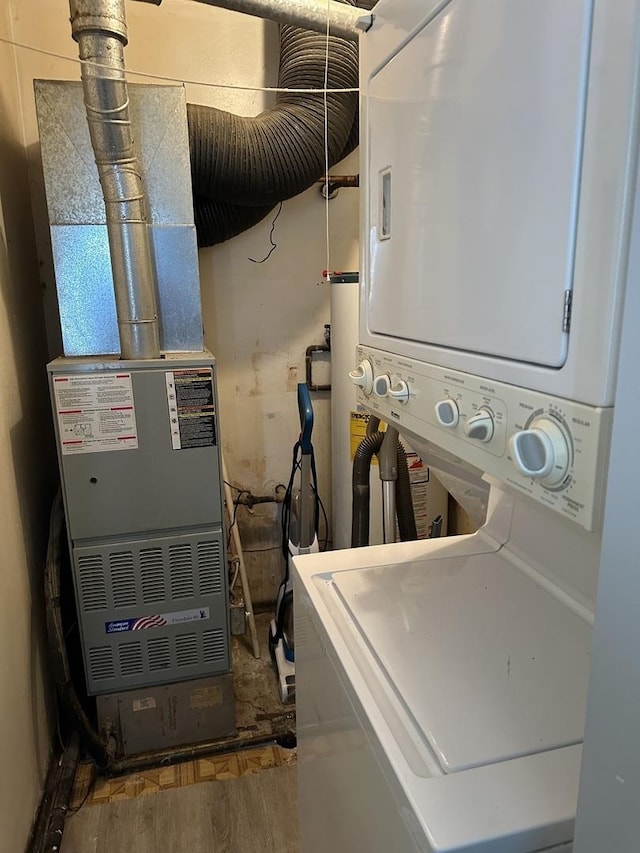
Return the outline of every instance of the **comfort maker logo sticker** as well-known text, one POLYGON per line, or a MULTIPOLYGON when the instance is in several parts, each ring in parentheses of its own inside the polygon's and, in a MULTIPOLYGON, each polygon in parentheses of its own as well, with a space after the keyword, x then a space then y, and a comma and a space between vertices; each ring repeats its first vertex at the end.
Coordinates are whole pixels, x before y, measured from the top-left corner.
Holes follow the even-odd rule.
POLYGON ((155 614, 118 620, 113 620, 105 623, 105 634, 111 634, 162 627, 210 619, 210 609, 206 607, 163 614, 155 614))

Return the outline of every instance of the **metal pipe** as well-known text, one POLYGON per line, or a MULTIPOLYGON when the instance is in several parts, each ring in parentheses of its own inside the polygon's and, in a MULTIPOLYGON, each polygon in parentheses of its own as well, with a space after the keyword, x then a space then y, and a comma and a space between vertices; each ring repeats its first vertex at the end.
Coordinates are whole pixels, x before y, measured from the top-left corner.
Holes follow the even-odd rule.
POLYGON ((146 201, 139 160, 134 146, 129 111, 129 101, 125 74, 123 49, 127 42, 127 34, 123 0, 70 0, 72 35, 78 43, 82 69, 81 74, 90 135, 104 198, 122 358, 127 359, 146 359, 160 357, 158 316, 156 296, 156 280, 147 225, 146 201))
POLYGON ((386 480, 382 482, 383 500, 383 541, 385 544, 395 542, 395 521, 396 517, 395 500, 395 485, 393 481, 386 480))
POLYGON ((210 5, 322 33, 327 32, 327 10, 329 6, 329 23, 330 35, 357 41, 360 33, 369 29, 372 23, 373 16, 363 10, 335 0, 302 0, 195 0, 210 5))
POLYGON ((398 476, 397 455, 398 431, 394 428, 388 425, 382 444, 379 456, 379 474, 382 481, 383 497, 383 537, 385 543, 395 542, 395 523, 396 515, 395 482, 398 476))

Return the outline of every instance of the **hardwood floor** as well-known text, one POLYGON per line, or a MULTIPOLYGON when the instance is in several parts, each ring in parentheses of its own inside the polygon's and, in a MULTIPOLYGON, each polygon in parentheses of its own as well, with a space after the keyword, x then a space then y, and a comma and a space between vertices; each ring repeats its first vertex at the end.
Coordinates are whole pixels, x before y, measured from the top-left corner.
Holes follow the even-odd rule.
POLYGON ((265 770, 241 778, 193 785, 102 805, 86 805, 76 814, 67 819, 60 853, 155 853, 168 849, 175 853, 267 853, 299 853, 297 810, 296 766, 294 764, 265 770))

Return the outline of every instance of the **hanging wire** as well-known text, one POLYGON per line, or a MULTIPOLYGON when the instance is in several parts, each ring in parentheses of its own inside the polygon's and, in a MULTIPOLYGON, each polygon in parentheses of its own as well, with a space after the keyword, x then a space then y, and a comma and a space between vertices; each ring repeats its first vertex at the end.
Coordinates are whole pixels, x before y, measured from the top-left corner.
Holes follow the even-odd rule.
POLYGON ((68 815, 73 815, 80 811, 87 801, 94 790, 98 775, 97 765, 93 761, 94 771, 86 791, 80 803, 76 806, 67 808, 66 813, 68 815))
POLYGON ((282 210, 283 202, 280 201, 276 214, 272 222, 269 237, 271 247, 266 256, 261 259, 256 259, 249 256, 248 260, 254 263, 259 264, 265 263, 271 256, 277 247, 277 243, 274 241, 273 236, 277 220, 282 210))
MULTIPOLYGON (((328 182, 329 166, 328 113, 328 85, 330 21, 330 6, 331 0, 327 0, 327 12, 326 31, 325 54, 324 85, 323 93, 324 113, 324 132, 325 178, 328 182)), ((330 261, 329 228, 329 194, 325 191, 325 229, 326 251, 326 264, 327 276, 331 271, 330 261)))
POLYGON ((237 524, 237 520, 238 508, 240 504, 241 499, 244 494, 248 495, 251 493, 247 490, 243 489, 239 491, 238 497, 233 502, 234 506, 233 513, 230 525, 228 530, 227 541, 227 550, 231 549, 230 548, 233 528, 237 524))
MULTIPOLYGON (((326 93, 323 89, 313 88, 294 88, 266 87, 251 85, 240 85, 225 83, 216 83, 200 80, 175 77, 134 70, 127 67, 127 76, 136 76, 160 81, 191 85, 214 89, 254 92, 313 94, 326 93)), ((0 42, 14 47, 57 59, 80 65, 85 65, 99 69, 112 70, 110 66, 90 60, 69 56, 3 37, 0 37, 0 42)), ((357 93, 359 88, 343 88, 341 89, 332 89, 331 93, 357 93)))

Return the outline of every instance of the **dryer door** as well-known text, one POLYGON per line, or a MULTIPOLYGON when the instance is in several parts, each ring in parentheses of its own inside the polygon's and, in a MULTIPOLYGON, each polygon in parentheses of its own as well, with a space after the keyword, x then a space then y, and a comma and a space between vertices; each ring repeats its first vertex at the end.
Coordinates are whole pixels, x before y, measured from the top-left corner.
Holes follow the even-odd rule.
POLYGON ((510 0, 475 3, 453 0, 367 80, 365 91, 368 141, 368 251, 365 260, 368 330, 390 339, 388 348, 399 352, 392 339, 413 341, 558 368, 566 361, 569 328, 565 315, 573 284, 574 253, 592 12, 592 2, 585 0, 540 0, 534 3, 514 3, 510 0))

